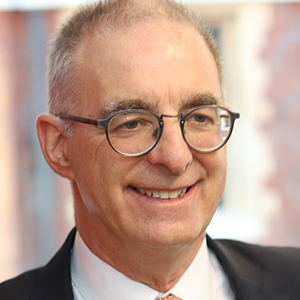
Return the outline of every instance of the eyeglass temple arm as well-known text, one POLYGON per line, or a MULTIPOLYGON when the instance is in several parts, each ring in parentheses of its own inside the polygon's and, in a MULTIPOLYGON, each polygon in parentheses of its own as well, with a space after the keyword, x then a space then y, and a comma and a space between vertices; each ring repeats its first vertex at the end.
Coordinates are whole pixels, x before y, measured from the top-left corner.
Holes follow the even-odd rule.
POLYGON ((71 115, 65 114, 60 114, 56 116, 58 117, 58 118, 72 121, 80 123, 88 124, 98 126, 104 126, 100 120, 92 119, 85 118, 71 115))

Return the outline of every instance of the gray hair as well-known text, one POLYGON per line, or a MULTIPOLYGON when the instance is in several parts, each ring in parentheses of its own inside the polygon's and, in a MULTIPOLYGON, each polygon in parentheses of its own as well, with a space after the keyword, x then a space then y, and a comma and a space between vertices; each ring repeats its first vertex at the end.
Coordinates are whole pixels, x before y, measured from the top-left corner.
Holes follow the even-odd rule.
POLYGON ((79 93, 76 83, 76 66, 78 62, 76 51, 87 36, 94 34, 100 34, 115 29, 122 29, 140 22, 150 20, 169 20, 181 24, 193 26, 204 38, 216 62, 221 85, 223 85, 223 71, 219 53, 217 47, 210 30, 200 17, 183 5, 171 0, 105 0, 96 3, 83 6, 79 8, 63 26, 54 40, 52 41, 47 59, 47 65, 48 69, 47 78, 48 100, 48 108, 49 112, 55 115, 63 112, 68 113, 75 112, 78 101, 79 93))

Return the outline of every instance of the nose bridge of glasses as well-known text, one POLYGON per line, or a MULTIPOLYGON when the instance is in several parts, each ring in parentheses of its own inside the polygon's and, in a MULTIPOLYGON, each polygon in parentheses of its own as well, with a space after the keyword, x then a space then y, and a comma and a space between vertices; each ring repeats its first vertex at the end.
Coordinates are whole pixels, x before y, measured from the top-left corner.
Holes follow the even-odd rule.
POLYGON ((162 121, 163 119, 164 118, 173 119, 175 118, 181 120, 183 115, 181 114, 174 115, 162 114, 160 117, 162 121))
POLYGON ((172 115, 163 114, 162 113, 161 118, 182 118, 182 114, 172 115))
MULTIPOLYGON (((165 126, 164 121, 163 123, 163 118, 172 119, 177 119, 181 121, 182 120, 182 116, 184 115, 180 114, 174 115, 162 114, 160 117, 162 121, 162 125, 165 126)), ((181 127, 182 125, 181 123, 183 122, 180 122, 181 127)))
MULTIPOLYGON (((173 119, 175 122, 176 124, 176 119, 180 121, 180 126, 178 128, 181 132, 182 134, 182 116, 184 115, 180 114, 174 115, 163 114, 160 116, 162 120, 162 122, 164 118, 169 119, 173 119)), ((177 132, 177 130, 174 131, 174 129, 173 124, 170 128, 167 124, 167 127, 170 129, 164 129, 163 131, 166 132, 166 131, 170 133, 171 131, 172 133, 172 139, 175 139, 175 135, 174 137, 175 131, 177 132)), ((166 125, 164 121, 162 124, 164 128, 165 128, 166 125)))

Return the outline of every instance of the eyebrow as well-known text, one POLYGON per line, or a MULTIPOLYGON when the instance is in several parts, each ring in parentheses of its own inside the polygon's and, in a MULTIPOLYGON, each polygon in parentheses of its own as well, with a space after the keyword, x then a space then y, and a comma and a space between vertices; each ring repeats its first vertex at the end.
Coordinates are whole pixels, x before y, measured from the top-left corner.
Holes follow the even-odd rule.
POLYGON ((138 98, 139 99, 125 99, 113 102, 107 107, 105 109, 101 114, 101 118, 107 118, 117 112, 122 111, 133 109, 141 109, 149 111, 154 111, 157 105, 158 104, 150 103, 142 99, 138 98))
POLYGON ((222 98, 216 96, 211 93, 197 93, 192 95, 185 100, 182 101, 181 106, 181 110, 186 109, 184 110, 191 109, 207 105, 217 105, 223 102, 222 99, 222 98))
MULTIPOLYGON (((104 119, 120 111, 124 111, 132 109, 141 109, 153 112, 155 112, 159 103, 152 103, 146 100, 140 98, 136 98, 138 99, 132 98, 134 99, 128 99, 116 100, 112 102, 105 109, 99 116, 100 119, 104 119)), ((222 99, 219 97, 217 97, 210 93, 196 93, 181 102, 180 107, 180 111, 185 110, 191 109, 207 105, 216 105, 221 103, 222 99)))

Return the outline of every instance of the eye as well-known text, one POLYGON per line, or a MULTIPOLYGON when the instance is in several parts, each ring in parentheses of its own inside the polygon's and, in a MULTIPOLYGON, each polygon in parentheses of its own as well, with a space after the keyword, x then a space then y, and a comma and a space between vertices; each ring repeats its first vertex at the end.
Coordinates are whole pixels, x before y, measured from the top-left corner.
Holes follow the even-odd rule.
POLYGON ((136 120, 131 120, 133 121, 128 122, 123 125, 124 126, 128 129, 133 129, 137 128, 140 124, 140 122, 136 120))
POLYGON ((185 121, 185 129, 188 130, 209 130, 211 127, 216 125, 216 117, 217 117, 215 112, 207 109, 201 109, 201 111, 197 110, 188 115, 188 116, 185 121))
POLYGON ((211 116, 207 114, 203 114, 195 113, 196 114, 192 114, 188 119, 188 122, 191 122, 195 124, 195 126, 197 125, 199 126, 210 125, 214 123, 214 119, 211 116))
POLYGON ((157 127, 157 121, 156 117, 151 114, 147 112, 139 111, 130 111, 119 114, 112 118, 108 128, 108 133, 112 139, 112 136, 120 138, 133 138, 137 140, 141 140, 148 136, 152 136, 151 139, 156 138, 154 132, 157 127))
POLYGON ((110 129, 112 130, 121 131, 128 131, 126 132, 133 131, 142 130, 144 126, 148 125, 148 120, 139 116, 126 114, 128 115, 120 115, 116 117, 110 125, 110 129))
POLYGON ((204 115, 198 114, 193 116, 194 121, 201 123, 207 122, 208 121, 208 117, 204 115))
POLYGON ((109 126, 109 132, 112 133, 120 135, 125 135, 132 134, 136 135, 141 134, 146 134, 147 132, 151 132, 156 124, 155 123, 156 119, 149 117, 151 116, 147 114, 135 113, 126 113, 118 115, 111 121, 111 122, 109 126))

